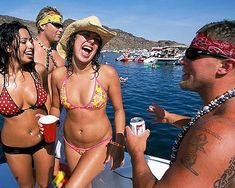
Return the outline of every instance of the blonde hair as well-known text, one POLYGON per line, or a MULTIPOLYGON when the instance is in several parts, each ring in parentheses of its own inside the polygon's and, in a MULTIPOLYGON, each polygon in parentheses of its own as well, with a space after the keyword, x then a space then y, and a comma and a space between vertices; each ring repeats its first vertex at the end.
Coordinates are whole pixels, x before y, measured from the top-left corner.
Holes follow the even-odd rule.
POLYGON ((39 34, 40 30, 40 26, 39 21, 46 17, 48 15, 57 15, 61 16, 62 19, 63 17, 62 15, 56 8, 48 6, 43 8, 42 8, 38 14, 36 18, 36 26, 39 34))

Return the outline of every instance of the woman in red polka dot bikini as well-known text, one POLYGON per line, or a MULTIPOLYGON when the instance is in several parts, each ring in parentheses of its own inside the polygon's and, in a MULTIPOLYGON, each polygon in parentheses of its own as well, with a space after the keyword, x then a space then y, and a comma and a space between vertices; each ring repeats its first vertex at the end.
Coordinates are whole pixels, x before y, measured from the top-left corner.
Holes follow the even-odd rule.
POLYGON ((34 46, 32 38, 27 27, 16 21, 0 25, 0 106, 0 113, 4 118, 3 128, 1 134, 2 146, 9 166, 20 188, 27 187, 33 187, 36 181, 39 187, 48 187, 50 169, 52 169, 53 163, 53 144, 49 144, 45 142, 39 131, 36 114, 47 114, 47 110, 44 103, 47 101, 47 92, 43 86, 42 81, 44 77, 45 69, 43 65, 33 63, 34 46), (35 169, 35 173, 33 173, 33 169, 35 169))

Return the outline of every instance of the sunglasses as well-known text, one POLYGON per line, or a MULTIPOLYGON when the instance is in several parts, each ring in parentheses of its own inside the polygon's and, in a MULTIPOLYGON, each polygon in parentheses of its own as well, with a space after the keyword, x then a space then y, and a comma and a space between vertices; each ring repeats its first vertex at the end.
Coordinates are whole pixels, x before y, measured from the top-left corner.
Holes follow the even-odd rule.
POLYGON ((48 22, 50 23, 55 27, 58 29, 62 28, 63 30, 63 25, 60 23, 52 22, 48 22))
POLYGON ((190 47, 186 50, 185 55, 185 57, 188 59, 193 61, 194 60, 201 58, 203 56, 208 56, 216 58, 225 59, 231 58, 227 56, 222 54, 217 54, 213 53, 203 50, 190 47))
POLYGON ((101 39, 99 35, 94 32, 83 30, 79 31, 78 34, 79 34, 85 37, 85 38, 89 38, 92 37, 96 42, 100 44, 102 40, 101 39))

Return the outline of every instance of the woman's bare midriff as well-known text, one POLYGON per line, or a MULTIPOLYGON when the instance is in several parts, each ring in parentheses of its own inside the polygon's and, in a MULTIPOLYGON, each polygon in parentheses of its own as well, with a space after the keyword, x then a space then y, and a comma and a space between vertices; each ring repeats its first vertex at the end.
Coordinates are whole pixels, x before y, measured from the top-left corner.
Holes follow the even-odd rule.
POLYGON ((1 135, 2 143, 9 146, 18 147, 30 147, 40 142, 43 138, 39 131, 38 122, 37 118, 34 116, 38 113, 44 114, 41 110, 33 110, 29 109, 24 112, 29 114, 25 115, 21 114, 20 115, 10 118, 5 118, 3 129, 2 128, 1 135), (25 117, 29 117, 26 120, 25 117))
POLYGON ((85 119, 83 118, 79 118, 79 116, 76 116, 76 118, 70 119, 70 117, 68 113, 64 125, 64 133, 66 140, 74 145, 79 147, 86 148, 90 147, 96 144, 96 143, 111 137, 112 135, 112 128, 108 118, 106 114, 102 115, 101 114, 97 115, 95 115, 90 112, 87 115, 88 121, 79 121, 79 119, 85 119))

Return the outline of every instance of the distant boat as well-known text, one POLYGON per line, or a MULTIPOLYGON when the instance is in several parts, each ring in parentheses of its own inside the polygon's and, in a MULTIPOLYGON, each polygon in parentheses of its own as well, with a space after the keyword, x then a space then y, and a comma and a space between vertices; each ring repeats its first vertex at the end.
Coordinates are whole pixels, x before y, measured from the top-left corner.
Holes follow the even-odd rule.
POLYGON ((148 57, 150 58, 146 58, 143 62, 144 66, 149 67, 156 68, 158 66, 157 63, 157 59, 154 57, 148 57))
POLYGON ((157 61, 175 61, 179 59, 178 57, 168 57, 170 58, 162 57, 164 58, 159 57, 155 57, 157 61))
POLYGON ((159 65, 174 65, 176 61, 177 62, 179 59, 179 57, 161 57, 163 58, 159 57, 156 57, 157 63, 159 65))
POLYGON ((124 55, 121 55, 114 60, 118 61, 121 61, 124 57, 124 55))
POLYGON ((130 62, 135 60, 135 57, 133 56, 126 56, 122 55, 115 59, 117 61, 121 61, 127 63, 125 62, 130 62))
POLYGON ((182 58, 178 57, 150 57, 148 58, 147 58, 143 61, 144 65, 149 66, 156 64, 157 65, 180 65, 179 60, 182 58))
POLYGON ((142 57, 143 56, 139 56, 137 57, 136 57, 134 61, 138 62, 139 63, 143 63, 146 58, 142 57))
POLYGON ((156 61, 158 61, 156 57, 151 57, 144 59, 143 63, 145 64, 143 65, 154 64, 158 62, 156 61))

